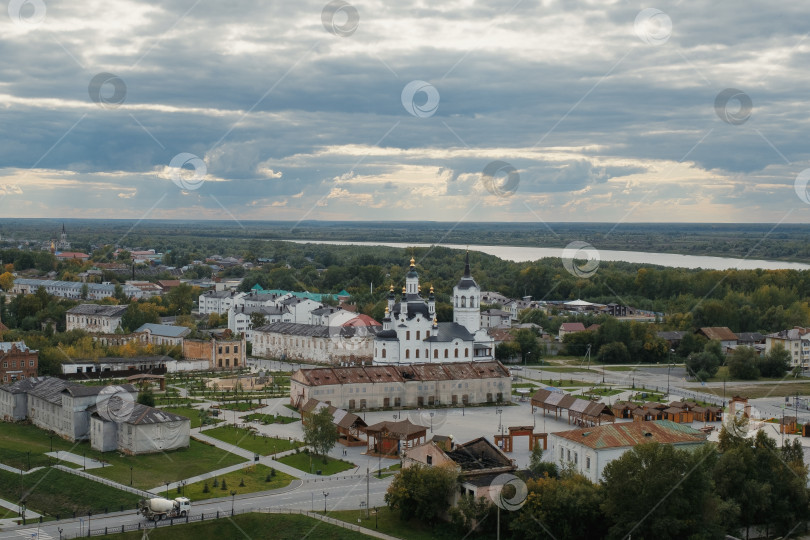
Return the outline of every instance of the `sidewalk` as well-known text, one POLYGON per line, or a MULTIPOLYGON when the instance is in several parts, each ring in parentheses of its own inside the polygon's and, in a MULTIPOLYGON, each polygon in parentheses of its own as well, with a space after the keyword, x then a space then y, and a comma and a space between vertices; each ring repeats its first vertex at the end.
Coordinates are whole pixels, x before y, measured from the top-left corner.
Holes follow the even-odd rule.
POLYGON ((27 471, 23 471, 19 469, 0 463, 0 469, 10 472, 14 474, 21 474, 26 475, 37 471, 45 467, 35 467, 27 471))

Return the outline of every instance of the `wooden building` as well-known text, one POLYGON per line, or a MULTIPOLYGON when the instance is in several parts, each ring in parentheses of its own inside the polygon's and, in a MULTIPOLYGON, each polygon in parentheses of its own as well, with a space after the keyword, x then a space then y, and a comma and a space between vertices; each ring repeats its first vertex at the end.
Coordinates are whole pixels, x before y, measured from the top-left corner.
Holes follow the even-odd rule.
POLYGON ((368 444, 367 454, 398 459, 402 453, 409 449, 426 442, 427 427, 414 424, 407 419, 393 422, 385 421, 367 427, 366 432, 368 444))

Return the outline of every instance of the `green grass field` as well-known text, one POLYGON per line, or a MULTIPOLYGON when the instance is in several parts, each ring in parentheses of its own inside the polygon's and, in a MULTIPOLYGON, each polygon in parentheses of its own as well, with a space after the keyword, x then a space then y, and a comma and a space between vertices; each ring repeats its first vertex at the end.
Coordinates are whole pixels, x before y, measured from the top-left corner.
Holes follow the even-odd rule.
MULTIPOLYGON (((190 426, 192 429, 200 427, 201 423, 200 416, 200 410, 189 406, 167 406, 160 409, 186 417, 190 419, 190 426)), ((218 423, 224 420, 211 417, 209 417, 209 423, 218 423)))
POLYGON ((243 462, 243 458, 192 439, 188 448, 169 452, 135 456, 122 456, 114 452, 103 454, 111 466, 87 471, 95 475, 125 484, 130 483, 130 465, 133 466, 132 476, 134 488, 150 489, 167 481, 173 482, 243 462))
POLYGON ((249 403, 241 401, 240 402, 224 403, 219 405, 220 410, 225 410, 241 412, 245 412, 262 407, 259 403, 249 403))
POLYGON ((213 479, 186 485, 182 493, 193 501, 229 496, 231 491, 241 494, 272 490, 285 487, 296 478, 277 470, 273 476, 268 477, 271 473, 271 468, 260 464, 247 466, 241 470, 216 476, 218 486, 214 487, 213 479), (208 493, 204 492, 204 488, 207 483, 209 489, 208 493), (226 490, 222 489, 222 481, 225 480, 226 490), (244 486, 239 485, 244 482, 244 486))
MULTIPOLYGON (((167 527, 161 527, 154 530, 150 529, 148 536, 151 540, 199 540, 205 538, 225 539, 240 538, 248 538, 254 540, 272 539, 277 540, 299 540, 303 538, 310 540, 352 540, 358 538, 373 538, 368 536, 333 525, 305 516, 294 514, 252 514, 236 515, 231 518, 167 527)), ((127 533, 98 537, 117 540, 140 540, 144 534, 141 530, 127 533)))
POLYGON ((355 468, 355 464, 332 458, 328 458, 325 464, 322 457, 307 453, 301 452, 302 453, 288 455, 278 459, 278 461, 285 464, 306 472, 312 471, 314 475, 316 471, 320 470, 322 475, 329 475, 355 468), (310 461, 310 455, 313 457, 310 461))
MULTIPOLYGON (((88 511, 98 512, 107 508, 111 511, 118 511, 122 505, 126 509, 133 509, 140 497, 57 469, 47 468, 22 476, 22 489, 27 507, 39 513, 55 517, 58 513, 61 518, 72 515, 73 511, 86 515, 88 511)), ((19 475, 0 470, 0 497, 15 503, 21 499, 21 479, 19 475)), ((8 512, 10 516, 17 513, 0 508, 0 518, 5 518, 4 513, 8 512)))
MULTIPOLYGON (((326 515, 345 522, 376 530, 381 533, 406 540, 429 540, 459 538, 463 536, 458 534, 449 523, 427 524, 414 519, 409 522, 402 522, 397 511, 391 511, 386 505, 376 509, 372 508, 367 518, 365 510, 331 511, 326 515)), ((472 535, 465 537, 469 540, 479 537, 472 535)))
POLYGON ((242 428, 237 428, 230 426, 224 426, 202 431, 206 435, 234 445, 249 451, 263 455, 269 455, 290 450, 304 445, 303 443, 296 441, 291 442, 287 439, 271 437, 266 437, 249 430, 242 428))
POLYGON ((52 443, 54 451, 69 451, 77 455, 86 455, 88 460, 95 459, 107 462, 109 466, 97 469, 87 470, 92 474, 129 485, 130 479, 130 466, 133 467, 132 475, 134 487, 149 489, 166 480, 172 481, 179 480, 242 462, 245 459, 191 439, 189 448, 154 454, 135 456, 122 455, 117 452, 102 453, 92 449, 87 441, 72 443, 55 436, 51 439, 47 432, 29 424, 15 423, 3 423, 0 439, 0 462, 18 468, 27 469, 29 456, 31 467, 50 465, 51 459, 44 453, 49 451, 52 443))
POLYGON ((281 415, 264 414, 254 413, 243 417, 243 420, 248 421, 257 421, 265 425, 274 423, 285 424, 292 423, 300 420, 299 418, 281 415))

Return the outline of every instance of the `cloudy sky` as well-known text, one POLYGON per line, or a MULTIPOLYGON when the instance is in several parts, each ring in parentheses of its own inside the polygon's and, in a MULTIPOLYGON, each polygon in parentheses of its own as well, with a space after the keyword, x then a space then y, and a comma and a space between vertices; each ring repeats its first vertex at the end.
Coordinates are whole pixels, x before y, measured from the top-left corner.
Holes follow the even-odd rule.
POLYGON ((259 1, 167 0, 162 2, 11 0, 0 17, 0 101, 2 105, 0 153, 0 217, 43 217, 265 219, 377 219, 458 221, 628 221, 807 222, 810 217, 807 188, 810 164, 810 88, 805 83, 810 57, 810 6, 802 3, 667 1, 652 5, 626 1, 477 0, 445 1, 259 1))

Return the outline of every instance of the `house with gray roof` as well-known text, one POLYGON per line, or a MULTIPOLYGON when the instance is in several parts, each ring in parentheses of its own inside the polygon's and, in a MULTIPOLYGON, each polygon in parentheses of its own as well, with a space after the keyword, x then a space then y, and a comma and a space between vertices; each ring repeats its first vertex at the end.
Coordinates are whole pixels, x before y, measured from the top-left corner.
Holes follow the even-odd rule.
POLYGON ((129 404, 121 403, 118 409, 127 412, 119 418, 103 414, 98 411, 93 412, 90 417, 91 431, 91 447, 102 452, 117 451, 132 455, 152 453, 188 447, 190 434, 190 419, 170 412, 136 403, 129 404))
POLYGON ((69 309, 66 313, 66 327, 67 331, 77 329, 84 330, 88 332, 112 334, 121 328, 121 321, 128 308, 128 305, 122 305, 81 304, 69 309))
POLYGON ((190 334, 190 329, 183 326, 164 325, 151 323, 145 323, 135 331, 135 333, 146 332, 148 336, 148 341, 153 344, 159 345, 182 346, 184 338, 190 334))
POLYGON ((52 377, 35 377, 0 386, 0 416, 3 421, 22 421, 28 419, 36 426, 72 442, 89 439, 92 448, 102 451, 115 450, 131 454, 138 454, 169 450, 189 446, 190 419, 169 412, 136 403, 138 390, 131 384, 100 386, 83 385, 52 377))

